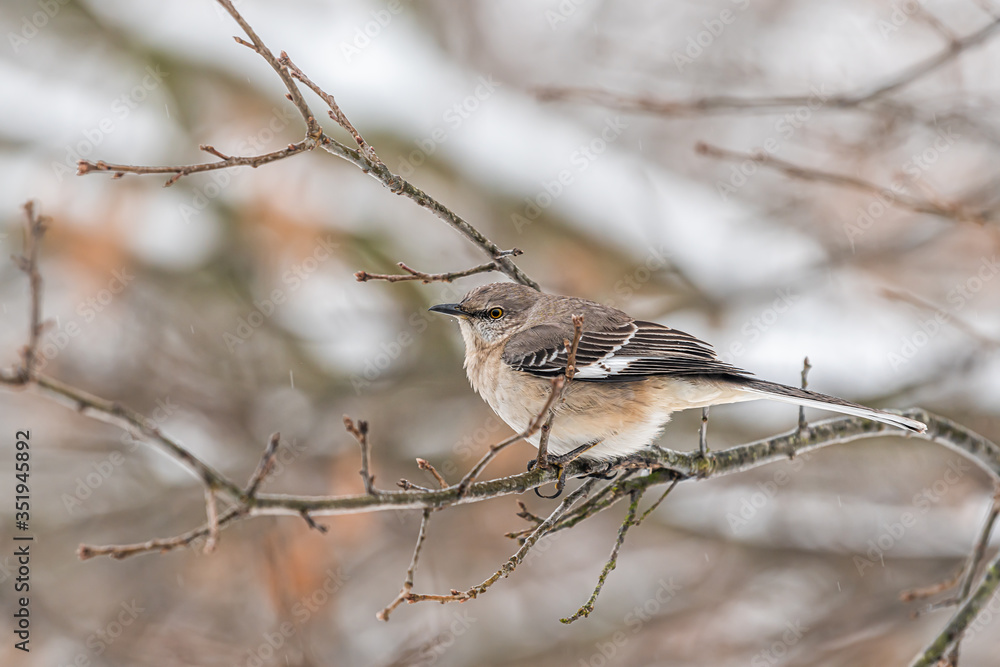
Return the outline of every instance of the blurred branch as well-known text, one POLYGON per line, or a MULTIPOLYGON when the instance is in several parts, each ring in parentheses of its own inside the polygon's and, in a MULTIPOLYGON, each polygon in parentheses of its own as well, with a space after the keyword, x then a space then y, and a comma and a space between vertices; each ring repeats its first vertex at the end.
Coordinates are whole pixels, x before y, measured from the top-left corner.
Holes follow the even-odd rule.
MULTIPOLYGON (((430 274, 415 270, 402 262, 396 264, 408 273, 404 274, 377 274, 359 271, 354 274, 357 282, 366 282, 370 280, 380 280, 388 282, 414 281, 419 280, 426 284, 433 282, 450 282, 457 279, 483 273, 503 270, 496 260, 465 270, 447 273, 430 274)), ((501 252, 501 257, 511 257, 519 255, 523 252, 516 248, 501 252)))
POLYGON ((559 100, 590 103, 628 112, 653 114, 666 117, 682 117, 696 115, 741 113, 747 111, 771 113, 807 105, 830 109, 852 109, 886 96, 935 71, 958 57, 961 53, 990 39, 1000 25, 1000 18, 994 16, 991 22, 979 30, 963 38, 950 40, 947 46, 939 52, 887 78, 880 83, 857 91, 820 96, 814 94, 755 97, 709 96, 690 99, 659 99, 648 96, 637 96, 600 89, 564 87, 546 87, 535 90, 535 94, 542 100, 559 100))
MULTIPOLYGON (((116 559, 154 551, 164 552, 187 546, 204 537, 206 553, 213 550, 223 529, 240 519, 270 515, 300 516, 310 527, 325 532, 312 515, 332 515, 376 511, 418 509, 423 512, 421 529, 404 585, 397 599, 382 611, 384 619, 401 601, 466 601, 483 593, 501 578, 513 572, 536 542, 547 534, 573 526, 629 496, 633 499, 615 546, 589 601, 571 619, 589 614, 606 579, 615 564, 627 530, 634 522, 640 497, 649 487, 670 483, 665 495, 680 481, 698 480, 737 473, 828 446, 897 432, 885 424, 851 417, 842 417, 812 424, 804 433, 799 427, 785 434, 720 451, 687 452, 655 447, 611 464, 577 458, 554 466, 538 466, 520 475, 472 483, 497 448, 528 436, 521 433, 493 447, 461 482, 449 487, 440 475, 434 476, 444 488, 434 490, 411 487, 399 492, 375 489, 369 470, 366 424, 345 419, 345 426, 358 439, 362 452, 362 473, 367 493, 353 496, 305 497, 256 493, 269 471, 280 437, 273 434, 244 490, 163 432, 150 419, 118 403, 95 396, 34 371, 33 353, 24 355, 22 368, 0 376, 0 384, 32 391, 72 407, 77 412, 142 435, 198 475, 204 486, 207 520, 203 526, 178 536, 132 544, 104 546, 81 545, 77 553, 82 560, 105 554, 116 559), (455 590, 446 595, 412 593, 413 577, 431 511, 523 492, 551 482, 561 484, 566 475, 590 475, 625 469, 623 477, 604 486, 589 500, 574 508, 578 501, 586 499, 597 480, 593 476, 568 495, 551 514, 524 537, 519 550, 489 579, 463 592, 455 590), (219 513, 218 492, 227 495, 232 504, 219 513), (632 475, 638 470, 647 472, 643 476, 632 475)), ((916 664, 928 664, 948 650, 954 650, 962 635, 1000 582, 1000 556, 992 562, 972 592, 971 578, 983 556, 998 511, 995 505, 975 546, 960 596, 962 605, 942 633, 916 664)), ((973 431, 916 407, 901 414, 926 423, 926 433, 906 435, 939 443, 968 457, 1000 482, 1000 447, 973 431)), ((29 276, 31 324, 28 348, 37 347, 41 307, 41 280, 37 265, 42 219, 28 206, 29 230, 24 257, 16 260, 29 276)), ((567 341, 567 373, 554 379, 549 399, 531 426, 538 430, 572 376, 582 320, 574 317, 574 341, 567 341)))
POLYGON ((1000 554, 988 565, 984 574, 978 582, 976 591, 966 599, 950 620, 945 628, 911 664, 911 667, 935 667, 947 651, 955 649, 966 631, 995 593, 1000 582, 1000 554))
POLYGON ((142 174, 175 174, 164 185, 169 186, 184 176, 200 172, 239 166, 258 166, 310 151, 318 147, 356 165, 365 173, 377 179, 393 193, 405 196, 432 213, 458 231, 487 255, 495 266, 514 281, 538 289, 538 284, 529 277, 510 259, 510 255, 460 216, 386 167, 341 110, 332 96, 313 82, 282 52, 280 60, 273 54, 229 0, 216 0, 235 20, 250 39, 233 38, 240 44, 256 52, 268 63, 282 81, 288 91, 286 96, 298 109, 306 124, 306 135, 304 139, 281 150, 257 156, 228 156, 209 146, 201 146, 202 150, 222 158, 217 162, 192 165, 157 167, 114 164, 84 160, 78 161, 78 175, 99 172, 112 172, 117 179, 127 173, 142 174), (296 80, 300 81, 320 97, 330 108, 329 115, 353 136, 359 147, 356 151, 325 133, 304 98, 296 80))
MULTIPOLYGON (((616 567, 619 552, 624 542, 627 531, 633 525, 637 525, 636 517, 638 506, 643 494, 642 490, 631 491, 632 502, 629 507, 624 520, 619 529, 617 539, 612 549, 611 554, 600 575, 596 586, 590 598, 579 610, 569 617, 560 619, 561 623, 568 624, 582 618, 588 617, 593 612, 597 598, 606 581, 608 576, 616 567)), ((668 487, 668 492, 674 486, 668 487)))
POLYGON ((729 150, 698 142, 695 149, 698 153, 714 158, 730 161, 739 161, 750 160, 760 165, 781 172, 790 177, 813 182, 823 182, 837 186, 861 191, 888 199, 890 204, 916 212, 934 215, 960 222, 968 222, 983 225, 994 217, 991 211, 969 211, 961 204, 947 201, 937 202, 917 198, 857 177, 833 173, 800 166, 778 158, 762 150, 755 151, 751 153, 729 150))
POLYGON ((11 256, 14 263, 28 277, 30 301, 28 342, 21 352, 21 364, 8 371, 0 370, 0 382, 11 384, 24 384, 30 381, 34 374, 40 337, 44 327, 41 316, 42 279, 38 267, 38 259, 41 240, 51 219, 40 214, 33 201, 27 201, 23 207, 25 214, 25 237, 23 254, 11 256))
POLYGON ((936 305, 925 299, 908 291, 885 288, 881 291, 887 299, 908 303, 926 312, 935 313, 943 313, 946 321, 950 323, 956 328, 987 347, 1000 347, 1000 340, 980 332, 971 324, 956 314, 936 305))
POLYGON ((375 495, 374 478, 370 473, 370 462, 369 447, 367 439, 368 429, 368 422, 364 420, 359 420, 356 425, 349 416, 344 415, 343 420, 345 427, 355 438, 359 444, 361 453, 361 469, 359 474, 362 478, 365 490, 370 495, 375 495))

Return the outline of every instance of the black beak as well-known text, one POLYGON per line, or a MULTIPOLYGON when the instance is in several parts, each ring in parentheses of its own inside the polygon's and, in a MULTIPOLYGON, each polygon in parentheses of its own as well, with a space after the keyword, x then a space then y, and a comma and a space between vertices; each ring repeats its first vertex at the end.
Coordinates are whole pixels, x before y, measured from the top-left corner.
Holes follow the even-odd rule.
POLYGON ((460 307, 460 304, 454 303, 448 304, 441 304, 430 307, 428 311, 435 312, 457 317, 467 317, 468 313, 464 312, 460 307))

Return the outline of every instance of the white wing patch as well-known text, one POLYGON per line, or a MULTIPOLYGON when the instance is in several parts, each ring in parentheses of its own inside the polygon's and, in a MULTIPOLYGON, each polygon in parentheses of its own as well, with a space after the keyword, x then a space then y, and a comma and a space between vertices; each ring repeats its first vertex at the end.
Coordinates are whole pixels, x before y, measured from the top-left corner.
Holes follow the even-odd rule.
POLYGON ((639 360, 637 357, 617 357, 606 355, 602 360, 578 369, 575 377, 581 379, 600 379, 620 374, 631 364, 639 360))

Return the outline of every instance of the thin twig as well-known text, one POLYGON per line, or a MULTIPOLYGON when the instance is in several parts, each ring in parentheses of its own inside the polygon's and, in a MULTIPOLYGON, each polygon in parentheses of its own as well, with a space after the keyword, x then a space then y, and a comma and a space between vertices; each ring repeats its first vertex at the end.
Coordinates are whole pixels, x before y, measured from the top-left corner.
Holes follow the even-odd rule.
POLYGON ((0 373, 0 381, 10 384, 24 384, 30 382, 35 375, 35 368, 38 357, 38 348, 44 325, 41 319, 42 285, 42 278, 38 268, 38 260, 42 238, 51 219, 38 213, 35 202, 29 201, 23 205, 25 216, 25 236, 23 254, 11 256, 16 265, 28 277, 30 302, 28 342, 21 352, 21 364, 8 373, 0 373))
POLYGON ((271 436, 263 454, 258 464, 247 485, 244 493, 247 498, 251 499, 255 497, 258 489, 273 467, 273 461, 276 454, 280 441, 280 434, 276 432, 271 436))
POLYGON ((557 389, 556 401, 550 406, 547 417, 542 427, 538 445, 538 452, 536 461, 538 466, 543 468, 549 466, 548 453, 548 441, 555 416, 556 404, 562 401, 567 387, 574 377, 577 371, 576 360, 578 347, 583 334, 584 319, 582 315, 573 315, 572 319, 574 330, 572 341, 564 339, 564 347, 567 351, 567 364, 563 375, 564 381, 557 389))
MULTIPOLYGON (((907 602, 928 598, 945 591, 952 589, 961 582, 964 574, 966 573, 968 561, 965 562, 955 573, 946 579, 936 583, 925 586, 904 590, 900 594, 900 601, 907 602)), ((930 609, 925 608, 913 612, 913 616, 919 615, 930 609)))
POLYGON ((501 578, 509 576, 524 559, 528 552, 549 530, 554 523, 580 499, 586 497, 596 481, 592 477, 568 495, 543 522, 539 524, 516 552, 490 577, 480 584, 462 592, 454 590, 449 594, 419 594, 407 593, 406 602, 413 603, 424 601, 451 602, 463 602, 476 597, 484 593, 501 578))
POLYGON ((639 525, 654 511, 655 511, 677 485, 680 481, 680 478, 676 478, 670 484, 659 498, 635 521, 635 525, 639 525))
MULTIPOLYGON (((82 544, 78 547, 77 555, 80 560, 85 560, 99 556, 106 555, 117 560, 140 554, 154 552, 165 553, 180 548, 189 546, 197 540, 209 537, 213 527, 207 523, 198 528, 174 537, 149 540, 145 542, 132 544, 100 546, 82 544)), ((230 508, 217 517, 217 526, 219 530, 245 514, 240 509, 230 508)))
POLYGON ((565 376, 557 376, 551 380, 551 389, 545 404, 525 430, 489 447, 487 451, 462 479, 457 486, 460 497, 464 495, 478 476, 497 455, 502 450, 514 443, 530 437, 542 427, 543 421, 554 403, 565 380, 565 376))
POLYGON ((625 518, 619 529, 617 539, 614 545, 610 556, 603 568, 596 586, 587 602, 576 611, 572 616, 560 619, 560 623, 569 624, 581 618, 587 617, 594 611, 596 600, 602 589, 610 572, 616 569, 618 555, 630 527, 637 523, 635 519, 639 503, 643 494, 641 490, 631 492, 631 501, 625 518))
POLYGON ((361 467, 360 474, 364 484, 365 492, 370 495, 378 495, 374 485, 374 476, 370 475, 369 451, 369 447, 367 439, 368 429, 368 425, 367 421, 359 420, 356 425, 349 416, 344 415, 343 420, 345 427, 355 438, 359 444, 361 451, 361 467))
POLYGON ((216 0, 226 10, 250 39, 252 44, 237 37, 233 40, 257 52, 271 67, 282 81, 288 92, 287 97, 297 107, 307 126, 307 136, 317 140, 322 133, 322 129, 316 119, 291 75, 284 65, 282 65, 245 19, 236 9, 231 0, 216 0))
POLYGON ((285 51, 282 51, 278 63, 288 68, 292 77, 302 82, 326 103, 330 109, 329 116, 352 135, 358 146, 366 157, 373 162, 381 165, 382 163, 372 147, 365 141, 359 132, 342 111, 332 95, 327 93, 305 75, 291 60, 285 51))
POLYGON ((710 406, 704 406, 702 409, 701 425, 699 431, 699 452, 704 458, 709 452, 707 437, 707 428, 709 417, 709 410, 710 406))
POLYGON ((958 596, 958 600, 965 600, 971 591, 978 567, 982 561, 996 522, 1000 513, 1000 488, 997 488, 992 499, 992 505, 988 513, 967 565, 965 577, 958 596))
MULTIPOLYGON (((808 356, 805 356, 803 362, 803 367, 801 373, 801 388, 804 390, 808 388, 808 376, 809 372, 812 367, 809 360, 808 356)), ((798 413, 798 433, 804 433, 808 428, 808 423, 805 416, 805 407, 800 405, 798 413)))
MULTIPOLYGON (((457 279, 483 273, 502 270, 497 261, 493 261, 468 269, 454 272, 430 274, 416 270, 401 262, 396 263, 407 274, 380 274, 358 271, 354 275, 358 282, 365 282, 371 280, 380 280, 388 282, 414 281, 419 280, 425 284, 433 282, 450 282, 457 279)), ((515 256, 522 253, 518 249, 516 253, 509 253, 504 256, 515 256)))
POLYGON ((310 529, 312 529, 324 534, 328 532, 328 527, 316 522, 308 510, 303 509, 298 513, 306 523, 310 529))
POLYGON ((208 532, 208 538, 205 543, 203 553, 208 554, 213 553, 217 545, 219 536, 219 519, 215 492, 210 488, 205 488, 205 496, 208 532))
POLYGON ((445 489, 449 487, 449 485, 440 473, 436 469, 435 467, 426 460, 421 458, 417 458, 416 463, 420 469, 430 472, 431 474, 439 484, 440 488, 445 489))
POLYGON ((406 600, 413 588, 415 571, 423 543, 426 537, 426 530, 432 510, 424 509, 415 546, 402 588, 396 598, 381 611, 376 614, 376 619, 384 621, 388 621, 390 615, 393 610, 406 600))
POLYGON ((185 176, 196 173, 243 166, 249 166, 254 168, 312 150, 316 144, 306 140, 289 144, 285 148, 267 153, 250 156, 227 156, 210 146, 205 145, 199 146, 200 150, 223 157, 220 161, 178 166, 145 166, 108 163, 104 161, 79 160, 77 175, 84 175, 97 172, 112 172, 117 179, 127 173, 138 174, 174 174, 164 183, 164 187, 169 187, 185 176))

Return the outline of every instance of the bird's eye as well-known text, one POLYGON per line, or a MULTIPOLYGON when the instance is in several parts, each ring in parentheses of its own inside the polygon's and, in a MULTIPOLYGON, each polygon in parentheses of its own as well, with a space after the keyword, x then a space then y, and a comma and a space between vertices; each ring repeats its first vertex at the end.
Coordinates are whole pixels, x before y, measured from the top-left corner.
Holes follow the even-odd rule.
POLYGON ((504 309, 497 307, 489 309, 488 314, 489 318, 495 320, 501 318, 504 314, 504 309))

